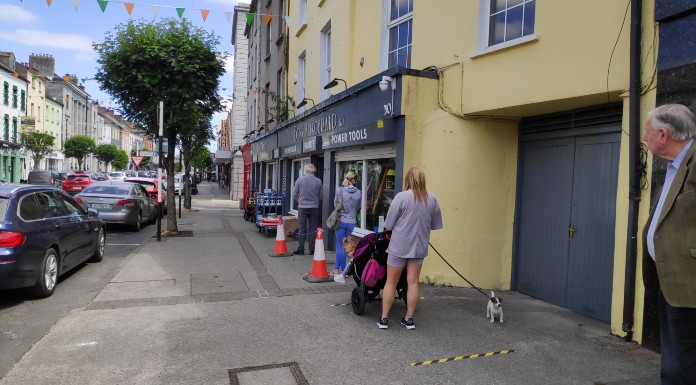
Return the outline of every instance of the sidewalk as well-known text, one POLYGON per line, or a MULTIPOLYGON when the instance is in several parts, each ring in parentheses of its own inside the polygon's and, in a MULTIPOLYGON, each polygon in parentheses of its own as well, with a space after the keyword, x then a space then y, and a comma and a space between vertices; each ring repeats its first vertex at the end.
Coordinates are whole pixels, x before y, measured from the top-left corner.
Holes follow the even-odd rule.
MULTIPOLYGON (((308 283, 301 278, 311 270, 313 256, 270 258, 275 241, 259 233, 253 223, 244 221, 242 212, 215 183, 200 183, 198 195, 193 197, 193 212, 184 212, 178 221, 180 236, 151 240, 126 259, 116 277, 84 308, 75 310, 55 325, 2 380, 0 385, 16 385, 41 383, 62 384, 484 384, 659 384, 659 356, 609 334, 609 325, 515 292, 495 292, 504 298, 505 323, 489 323, 485 316, 486 300, 473 289, 421 286, 421 300, 415 318, 417 329, 409 332, 398 323, 405 310, 403 302, 394 303, 389 330, 379 330, 375 324, 381 310, 379 303, 367 304, 364 316, 354 315, 349 301, 354 284, 308 283)), ((327 266, 332 269, 334 254, 327 251, 327 266)), ((288 240, 288 249, 293 250, 297 243, 288 240)), ((142 230, 155 232, 153 225, 142 230)))

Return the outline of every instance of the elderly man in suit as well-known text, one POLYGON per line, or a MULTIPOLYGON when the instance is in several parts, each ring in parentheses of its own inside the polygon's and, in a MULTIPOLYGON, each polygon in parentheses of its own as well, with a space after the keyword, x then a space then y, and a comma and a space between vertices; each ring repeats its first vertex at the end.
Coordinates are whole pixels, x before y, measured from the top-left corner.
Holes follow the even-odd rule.
POLYGON ((644 138, 651 154, 668 160, 665 182, 658 201, 652 209, 644 230, 643 274, 646 290, 658 293, 658 301, 661 341, 661 384, 696 384, 696 154, 696 117, 687 107, 677 104, 667 104, 650 111, 646 117, 644 138))

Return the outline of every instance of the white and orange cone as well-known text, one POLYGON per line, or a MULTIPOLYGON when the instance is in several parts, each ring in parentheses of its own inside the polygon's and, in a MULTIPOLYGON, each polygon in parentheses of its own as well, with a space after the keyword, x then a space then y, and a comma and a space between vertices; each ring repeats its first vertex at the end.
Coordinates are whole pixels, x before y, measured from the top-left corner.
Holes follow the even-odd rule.
POLYGON ((312 283, 329 282, 333 282, 333 278, 329 276, 326 263, 326 259, 323 241, 323 231, 320 226, 317 230, 315 245, 315 250, 313 260, 312 270, 308 276, 302 277, 306 281, 312 283))
POLYGON ((277 226, 275 244, 274 248, 273 253, 269 254, 269 256, 274 257, 288 257, 293 255, 288 252, 286 241, 283 221, 281 215, 278 219, 279 222, 277 226))

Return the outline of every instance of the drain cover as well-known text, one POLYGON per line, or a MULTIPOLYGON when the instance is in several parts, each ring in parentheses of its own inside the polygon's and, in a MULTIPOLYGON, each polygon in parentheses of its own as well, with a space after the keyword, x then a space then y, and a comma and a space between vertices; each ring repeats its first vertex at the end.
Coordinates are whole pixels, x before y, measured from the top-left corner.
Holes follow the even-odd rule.
POLYGON ((285 363, 233 369, 228 370, 231 385, 263 385, 267 384, 282 385, 309 385, 296 362, 285 363))

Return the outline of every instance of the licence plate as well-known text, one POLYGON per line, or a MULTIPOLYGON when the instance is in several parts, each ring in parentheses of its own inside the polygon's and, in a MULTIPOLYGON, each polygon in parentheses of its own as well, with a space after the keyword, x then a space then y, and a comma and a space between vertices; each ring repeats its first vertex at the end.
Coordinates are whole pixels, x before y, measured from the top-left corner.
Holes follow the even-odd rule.
POLYGON ((78 186, 75 186, 71 188, 74 190, 79 190, 82 188, 78 186))
POLYGON ((92 204, 91 207, 97 209, 105 209, 110 208, 111 205, 107 204, 92 204))

